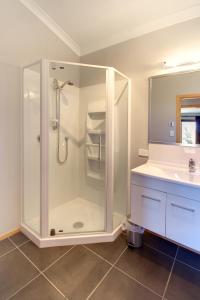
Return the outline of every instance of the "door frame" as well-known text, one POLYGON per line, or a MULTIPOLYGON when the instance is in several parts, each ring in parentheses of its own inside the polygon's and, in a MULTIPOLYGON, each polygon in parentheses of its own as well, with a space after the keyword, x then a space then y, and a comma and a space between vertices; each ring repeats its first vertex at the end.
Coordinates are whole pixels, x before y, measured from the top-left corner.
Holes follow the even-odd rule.
MULTIPOLYGON (((200 98, 200 93, 190 93, 192 94, 187 94, 177 95, 176 98, 176 143, 181 143, 182 136, 181 127, 181 107, 187 107, 191 107, 191 105, 184 105, 182 106, 181 103, 183 99, 191 99, 200 98)), ((195 105, 198 107, 200 107, 200 104, 195 105)), ((193 104, 192 107, 194 106, 193 104)))

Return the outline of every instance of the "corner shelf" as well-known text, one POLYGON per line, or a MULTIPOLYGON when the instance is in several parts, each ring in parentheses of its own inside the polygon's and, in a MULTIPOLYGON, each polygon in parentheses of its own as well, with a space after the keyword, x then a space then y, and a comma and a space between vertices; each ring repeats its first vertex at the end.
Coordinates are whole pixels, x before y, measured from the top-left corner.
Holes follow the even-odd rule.
POLYGON ((87 135, 85 147, 86 145, 87 174, 87 177, 97 180, 101 180, 101 181, 105 179, 105 122, 106 112, 101 105, 97 104, 88 110, 87 116, 86 131, 87 135))
POLYGON ((104 177, 97 173, 89 172, 87 174, 88 177, 93 179, 103 181, 104 179, 104 177))
POLYGON ((94 114, 102 114, 102 115, 106 113, 106 111, 104 110, 98 110, 100 111, 97 110, 95 111, 88 111, 88 114, 91 114, 89 115, 94 114))
POLYGON ((105 131, 104 130, 100 130, 96 129, 97 130, 93 129, 89 129, 87 130, 88 134, 95 135, 105 135, 105 131))
MULTIPOLYGON (((89 160, 99 161, 99 158, 97 156, 91 155, 89 155, 87 156, 89 160)), ((102 158, 101 162, 105 162, 104 158, 103 160, 102 158)))
POLYGON ((89 147, 99 147, 100 145, 101 148, 105 148, 105 145, 101 145, 94 143, 86 143, 86 146, 89 147))

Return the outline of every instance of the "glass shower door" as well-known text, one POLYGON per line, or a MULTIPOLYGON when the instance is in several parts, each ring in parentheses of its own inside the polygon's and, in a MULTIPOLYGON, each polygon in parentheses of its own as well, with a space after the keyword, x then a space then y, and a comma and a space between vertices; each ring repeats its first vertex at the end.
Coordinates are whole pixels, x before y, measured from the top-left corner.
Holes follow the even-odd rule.
POLYGON ((106 68, 98 68, 65 63, 51 62, 49 66, 49 169, 48 177, 49 177, 48 189, 49 207, 49 235, 69 234, 103 232, 105 228, 106 194, 105 190, 106 176, 105 172, 106 156, 106 68))
POLYGON ((37 233, 40 233, 40 105, 41 89, 40 85, 41 79, 41 66, 40 62, 35 64, 24 68, 23 77, 23 103, 22 107, 23 111, 23 150, 22 148, 23 156, 23 168, 22 172, 23 178, 23 223, 31 229, 37 233))
POLYGON ((128 100, 129 84, 128 79, 117 72, 115 72, 115 88, 114 111, 114 182, 113 205, 113 227, 115 228, 125 221, 127 212, 127 206, 129 194, 129 176, 128 178, 129 170, 129 163, 128 152, 129 148, 128 133, 128 100))

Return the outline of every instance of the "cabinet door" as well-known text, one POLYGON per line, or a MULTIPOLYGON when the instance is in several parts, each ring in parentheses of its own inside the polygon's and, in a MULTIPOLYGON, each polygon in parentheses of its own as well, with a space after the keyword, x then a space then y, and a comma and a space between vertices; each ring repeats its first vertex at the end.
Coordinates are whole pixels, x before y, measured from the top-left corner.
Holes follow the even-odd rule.
POLYGON ((166 237, 178 242, 191 248, 200 251, 200 203, 196 201, 186 198, 172 195, 168 194, 167 197, 166 225, 166 237))
POLYGON ((165 236, 165 220, 166 200, 166 193, 151 189, 142 187, 135 185, 131 185, 131 219, 134 223, 161 235, 165 236))

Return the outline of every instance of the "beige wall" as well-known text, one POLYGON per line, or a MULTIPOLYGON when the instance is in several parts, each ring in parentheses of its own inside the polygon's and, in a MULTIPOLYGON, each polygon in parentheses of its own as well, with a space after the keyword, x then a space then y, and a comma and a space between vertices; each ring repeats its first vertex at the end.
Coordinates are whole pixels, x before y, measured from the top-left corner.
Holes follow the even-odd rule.
MULTIPOLYGON (((75 61, 79 61, 79 57, 68 48, 35 17, 26 12, 21 19, 17 18, 17 14, 20 10, 15 11, 12 7, 11 16, 7 14, 8 18, 15 14, 15 18, 10 29, 15 28, 16 34, 6 34, 2 35, 0 51, 0 164, 1 168, 0 175, 0 189, 1 193, 0 202, 0 236, 3 235, 19 226, 20 199, 19 190, 19 143, 20 133, 19 129, 20 107, 20 66, 30 64, 39 59, 44 58, 58 60, 75 61), (27 24, 22 23, 28 19, 27 24)), ((2 26, 0 30, 5 30, 6 26, 2 26)), ((17 5, 19 4, 15 1, 17 5)))
POLYGON ((78 61, 79 57, 76 55, 52 32, 34 15, 17 0, 0 0, 0 34, 1 38, 0 51, 0 62, 6 63, 18 66, 23 66, 34 62, 42 58, 61 60, 78 61))
POLYGON ((161 67, 161 63, 167 59, 179 56, 187 56, 194 52, 199 52, 200 48, 199 30, 200 26, 200 18, 184 23, 172 26, 168 28, 151 33, 107 48, 81 57, 81 61, 87 63, 98 64, 112 66, 123 72, 132 79, 132 122, 131 145, 131 162, 132 166, 138 165, 145 161, 143 158, 139 158, 137 154, 139 148, 147 148, 148 142, 148 76, 164 73, 161 67))
POLYGON ((0 200, 0 235, 16 228, 19 224, 19 212, 20 208, 19 195, 19 119, 20 87, 20 70, 19 68, 4 64, 0 64, 0 167, 0 189, 1 193, 0 200))

